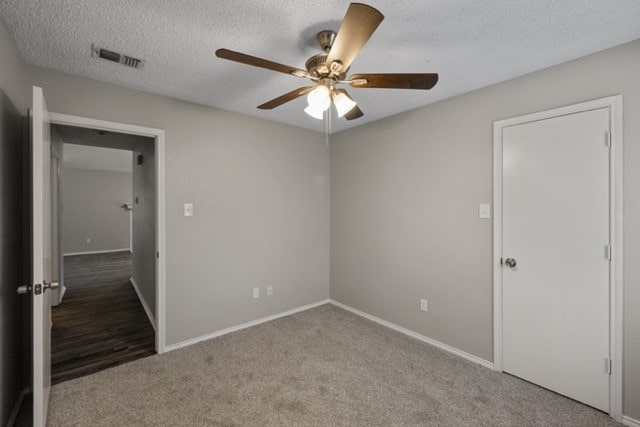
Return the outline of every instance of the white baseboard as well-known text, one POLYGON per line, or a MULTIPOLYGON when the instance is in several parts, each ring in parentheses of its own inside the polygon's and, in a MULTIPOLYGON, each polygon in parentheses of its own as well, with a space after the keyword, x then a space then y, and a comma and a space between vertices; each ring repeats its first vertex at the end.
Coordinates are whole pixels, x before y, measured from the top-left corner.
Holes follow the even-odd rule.
POLYGON ((627 416, 623 416, 622 423, 623 425, 633 427, 640 427, 640 421, 633 418, 627 416))
POLYGON ((438 341, 402 327, 377 317, 361 311, 334 300, 330 300, 330 303, 336 306, 372 321, 397 331, 421 341, 458 356, 470 361, 476 363, 493 370, 494 366, 493 363, 481 358, 448 345, 438 341))
POLYGON ((276 314, 234 326, 208 334, 204 335, 178 343, 165 346, 165 352, 174 350, 185 347, 204 341, 208 340, 230 333, 251 327, 273 320, 300 312, 326 304, 331 301, 327 299, 314 303, 302 306, 276 314))
POLYGON ((130 280, 144 309, 155 332, 156 326, 155 318, 146 301, 136 280, 131 276, 130 280))
POLYGON ((111 249, 107 250, 91 251, 74 252, 68 253, 63 253, 63 256, 67 256, 86 255, 96 254, 111 253, 128 251, 132 253, 132 252, 131 248, 122 248, 120 249, 111 249))
POLYGON ((23 401, 29 390, 28 388, 24 388, 20 393, 20 394, 17 399, 13 410, 10 417, 9 418, 7 423, 7 427, 13 427, 17 418, 20 409, 23 401))

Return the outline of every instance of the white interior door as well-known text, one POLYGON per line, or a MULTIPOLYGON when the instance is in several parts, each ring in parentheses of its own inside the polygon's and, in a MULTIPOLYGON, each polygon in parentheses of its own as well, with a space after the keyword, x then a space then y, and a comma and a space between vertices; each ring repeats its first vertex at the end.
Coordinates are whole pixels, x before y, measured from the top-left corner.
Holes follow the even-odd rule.
POLYGON ((609 259, 607 252, 609 242, 609 151, 607 137, 610 130, 610 108, 602 108, 503 128, 503 213, 503 256, 513 267, 506 265, 502 267, 503 370, 517 376, 602 410, 609 412, 609 259))
POLYGON ((50 120, 41 88, 33 87, 33 106, 31 114, 32 136, 32 271, 32 331, 33 341, 32 345, 33 359, 32 375, 33 409, 33 426, 45 426, 47 413, 51 380, 51 294, 50 289, 56 287, 52 277, 53 260, 52 255, 51 176, 50 169, 50 120))

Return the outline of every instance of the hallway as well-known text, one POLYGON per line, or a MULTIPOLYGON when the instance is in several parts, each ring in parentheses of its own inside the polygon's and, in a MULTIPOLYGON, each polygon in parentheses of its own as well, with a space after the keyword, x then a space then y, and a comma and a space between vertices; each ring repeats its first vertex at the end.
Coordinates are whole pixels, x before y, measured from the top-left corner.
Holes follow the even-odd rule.
POLYGON ((154 354, 155 333, 130 281, 131 273, 131 253, 127 251, 111 253, 69 256, 65 256, 64 275, 67 289, 61 304, 52 308, 52 385, 86 375, 154 354))

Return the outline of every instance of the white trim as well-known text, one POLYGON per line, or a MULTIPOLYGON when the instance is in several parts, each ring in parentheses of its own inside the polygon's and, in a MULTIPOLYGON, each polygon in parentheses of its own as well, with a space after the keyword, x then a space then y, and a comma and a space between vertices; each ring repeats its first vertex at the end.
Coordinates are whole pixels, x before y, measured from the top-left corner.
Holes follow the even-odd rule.
POLYGON ((64 253, 63 256, 70 256, 83 255, 98 254, 109 253, 124 252, 126 251, 131 252, 131 248, 122 248, 118 249, 109 249, 107 250, 89 251, 74 252, 68 253, 64 253))
POLYGON ((7 423, 7 427, 13 427, 14 425, 25 397, 29 391, 29 388, 25 387, 20 393, 17 399, 12 412, 9 418, 7 423))
POLYGON ((120 123, 67 114, 51 112, 49 114, 51 123, 56 124, 79 127, 91 129, 112 131, 116 132, 149 137, 155 137, 161 133, 164 133, 164 130, 129 124, 120 123))
POLYGON ((160 354, 165 352, 166 328, 165 315, 166 311, 165 302, 166 261, 165 204, 165 134, 164 130, 128 124, 119 123, 58 113, 49 113, 51 123, 99 130, 104 130, 150 137, 155 139, 156 179, 156 273, 156 299, 155 303, 156 333, 155 346, 156 352, 160 354))
POLYGON ((603 108, 609 108, 610 114, 611 149, 610 166, 610 235, 612 250, 612 261, 610 265, 610 286, 611 290, 610 309, 610 356, 613 365, 610 380, 610 416, 618 421, 622 421, 622 398, 623 394, 622 383, 623 315, 623 230, 622 226, 623 208, 622 139, 622 94, 577 104, 494 122, 494 221, 493 225, 494 231, 493 245, 494 249, 493 272, 494 312, 494 364, 497 371, 502 371, 502 267, 499 262, 502 255, 502 167, 502 132, 505 127, 603 108))
POLYGON ((502 373, 502 286, 501 265, 500 261, 502 256, 502 166, 502 128, 498 126, 498 122, 494 122, 494 160, 493 167, 494 171, 493 194, 493 293, 493 318, 494 326, 493 330, 494 352, 494 369, 502 373))
POLYGON ((611 142, 611 155, 610 160, 611 174, 610 231, 612 251, 612 259, 610 265, 610 281, 611 287, 610 310, 610 357, 612 361, 612 373, 610 379, 610 415, 620 422, 623 418, 623 297, 624 292, 623 273, 624 260, 623 253, 623 150, 622 95, 610 98, 611 142))
POLYGON ((145 311, 155 332, 156 328, 155 319, 147 303, 137 282, 133 276, 129 278, 143 307, 145 311))
POLYGON ((627 416, 623 416, 622 419, 622 424, 626 426, 635 427, 640 427, 640 421, 633 418, 627 416))
POLYGON ((331 299, 330 303, 345 310, 389 328, 416 339, 467 360, 481 365, 490 369, 494 369, 493 363, 481 358, 451 346, 420 334, 387 321, 331 299))
POLYGON ((165 132, 160 130, 156 136, 155 157, 156 181, 156 255, 156 286, 155 301, 156 307, 155 314, 158 327, 156 330, 156 352, 160 354, 165 352, 166 340, 166 320, 165 313, 166 308, 165 297, 166 271, 166 255, 165 200, 165 132))
POLYGON ((166 352, 175 350, 215 338, 224 335, 244 329, 270 321, 314 308, 332 302, 328 299, 302 306, 269 316, 227 328, 174 344, 169 345, 164 348, 166 352))

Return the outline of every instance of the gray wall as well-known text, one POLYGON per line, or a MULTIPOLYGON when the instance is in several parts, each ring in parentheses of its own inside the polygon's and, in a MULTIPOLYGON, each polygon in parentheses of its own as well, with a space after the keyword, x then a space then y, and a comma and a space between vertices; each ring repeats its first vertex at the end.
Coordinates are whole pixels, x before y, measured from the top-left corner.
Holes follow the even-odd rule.
POLYGON ((2 21, 0 19, 0 371, 0 425, 6 425, 19 395, 25 384, 23 377, 23 307, 24 298, 16 294, 16 288, 28 280, 28 272, 23 269, 21 259, 24 252, 23 241, 23 231, 28 225, 29 218, 23 215, 23 194, 26 189, 23 182, 24 162, 23 124, 22 108, 24 100, 20 98, 20 91, 15 88, 22 86, 19 60, 2 21))
POLYGON ((491 361, 492 358, 492 222, 478 218, 478 202, 492 202, 492 183, 493 121, 616 94, 624 95, 624 151, 625 305, 624 414, 640 420, 640 309, 640 186, 640 40, 615 48, 334 135, 331 146, 331 298, 491 361), (429 313, 418 311, 419 297, 429 298, 429 313))
POLYGON ((149 138, 147 141, 139 142, 133 152, 133 196, 134 200, 133 209, 133 242, 132 271, 133 277, 138 285, 143 299, 155 318, 155 273, 156 217, 155 213, 156 203, 155 152, 153 139, 149 138), (137 164, 137 156, 142 154, 143 160, 142 166, 137 164))
POLYGON ((63 191, 62 240, 64 254, 94 251, 122 250, 130 248, 130 213, 121 207, 125 203, 131 203, 132 197, 132 173, 128 172, 84 169, 74 168, 64 168, 62 183, 63 191), (92 241, 87 244, 87 237, 92 241))
POLYGON ((28 84, 28 80, 25 75, 25 66, 20 57, 16 47, 8 32, 5 24, 0 16, 0 86, 5 94, 18 110, 21 114, 26 116, 27 110, 31 102, 31 95, 28 84))
POLYGON ((137 91, 27 65, 30 84, 42 86, 48 107, 52 111, 158 128, 166 130, 166 309, 167 343, 172 344, 327 298, 329 293, 329 151, 322 134, 216 109, 137 91), (195 217, 183 217, 183 203, 194 203, 195 217), (252 287, 262 287, 261 298, 252 300, 252 287), (267 284, 274 285, 274 296, 266 297, 267 284))

